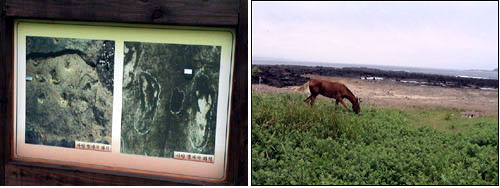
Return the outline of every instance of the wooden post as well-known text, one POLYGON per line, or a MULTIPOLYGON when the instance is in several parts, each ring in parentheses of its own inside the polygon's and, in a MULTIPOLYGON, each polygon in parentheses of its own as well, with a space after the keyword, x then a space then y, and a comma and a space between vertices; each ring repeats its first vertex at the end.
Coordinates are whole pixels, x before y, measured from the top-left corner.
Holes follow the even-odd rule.
POLYGON ((232 181, 236 185, 247 185, 248 161, 248 155, 247 151, 248 145, 248 135, 247 131, 248 127, 248 114, 247 110, 248 104, 248 52, 248 44, 247 37, 248 33, 247 20, 247 7, 246 0, 241 0, 239 19, 239 25, 237 31, 236 51, 234 72, 235 77, 233 81, 233 95, 231 107, 232 111, 230 117, 230 132, 229 137, 235 139, 230 139, 229 143, 230 149, 229 158, 238 159, 240 160, 230 160, 228 173, 229 181, 232 181))

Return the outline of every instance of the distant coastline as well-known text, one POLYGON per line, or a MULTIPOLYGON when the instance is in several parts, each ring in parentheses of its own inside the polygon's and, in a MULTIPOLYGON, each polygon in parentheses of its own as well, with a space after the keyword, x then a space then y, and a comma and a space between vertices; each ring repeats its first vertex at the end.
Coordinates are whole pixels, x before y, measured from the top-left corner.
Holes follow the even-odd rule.
POLYGON ((466 71, 480 72, 497 72, 498 70, 498 68, 491 70, 476 69, 470 69, 466 71))
POLYGON ((498 80, 498 68, 493 70, 457 70, 449 69, 427 68, 410 67, 398 66, 376 65, 365 65, 353 64, 333 63, 309 62, 294 61, 281 59, 273 59, 257 58, 252 59, 252 65, 289 65, 312 66, 330 67, 337 68, 345 68, 349 67, 354 68, 367 68, 383 70, 388 71, 401 71, 413 73, 419 73, 452 76, 468 78, 475 78, 482 79, 480 78, 489 79, 493 79, 498 80))

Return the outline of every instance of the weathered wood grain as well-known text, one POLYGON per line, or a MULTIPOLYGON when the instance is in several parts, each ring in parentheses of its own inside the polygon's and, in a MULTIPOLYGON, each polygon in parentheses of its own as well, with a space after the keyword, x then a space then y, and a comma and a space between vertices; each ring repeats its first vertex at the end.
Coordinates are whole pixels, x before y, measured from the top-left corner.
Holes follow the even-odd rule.
POLYGON ((245 0, 241 0, 242 2, 240 7, 239 24, 237 30, 236 49, 233 86, 233 94, 231 108, 232 109, 230 117, 230 142, 229 140, 230 148, 229 159, 240 159, 238 160, 230 160, 229 165, 228 178, 233 184, 242 185, 247 185, 248 183, 247 177, 248 177, 248 123, 248 48, 248 42, 247 38, 248 34, 247 18, 247 4, 245 0))
POLYGON ((6 15, 15 17, 45 19, 95 21, 115 22, 138 23, 168 24, 179 25, 192 25, 235 26, 238 24, 238 14, 239 0, 6 0, 6 15))
POLYGON ((239 22, 244 24, 239 25, 238 32, 238 36, 240 36, 238 47, 237 55, 237 59, 242 62, 240 63, 242 75, 239 77, 238 82, 241 82, 240 90, 239 92, 243 93, 240 100, 243 104, 240 104, 240 116, 243 116, 240 122, 241 123, 240 138, 238 139, 240 151, 240 163, 238 168, 237 180, 236 184, 242 183, 242 185, 248 185, 248 120, 248 90, 249 86, 248 85, 248 42, 247 37, 248 33, 247 16, 247 3, 241 5, 244 11, 240 12, 239 22))
MULTIPOLYGON (((3 136, 5 131, 5 127, 6 123, 5 122, 7 118, 5 117, 4 117, 7 110, 5 103, 7 95, 5 93, 5 87, 4 85, 5 79, 3 75, 5 74, 6 70, 4 70, 4 60, 3 46, 5 45, 0 45, 0 136, 3 136)), ((4 147, 4 138, 2 137, 0 140, 0 151, 2 151, 2 154, 0 154, 0 186, 4 186, 5 184, 4 163, 4 153, 3 155, 4 147)), ((0 12, 0 44, 4 43, 4 34, 5 30, 4 15, 0 12)), ((4 9, 3 8, 4 4, 3 0, 1 0, 0 3, 0 11, 4 9)))
POLYGON ((12 84, 13 77, 12 69, 13 71, 12 50, 12 28, 7 27, 8 25, 13 23, 11 19, 5 19, 3 13, 0 22, 0 44, 2 44, 0 50, 0 148, 2 152, 0 154, 0 162, 2 162, 0 166, 0 177, 2 177, 0 184, 1 185, 5 184, 4 178, 5 174, 4 175, 5 170, 4 165, 9 159, 11 146, 11 138, 10 134, 12 130, 10 126, 13 118, 12 103, 13 103, 12 98, 13 85, 12 84))
POLYGON ((188 184, 163 181, 141 178, 130 177, 117 175, 111 175, 107 174, 86 172, 77 170, 67 170, 52 168, 30 166, 26 166, 15 164, 6 164, 5 169, 6 177, 5 181, 6 185, 20 185, 24 186, 39 185, 190 185, 188 184))

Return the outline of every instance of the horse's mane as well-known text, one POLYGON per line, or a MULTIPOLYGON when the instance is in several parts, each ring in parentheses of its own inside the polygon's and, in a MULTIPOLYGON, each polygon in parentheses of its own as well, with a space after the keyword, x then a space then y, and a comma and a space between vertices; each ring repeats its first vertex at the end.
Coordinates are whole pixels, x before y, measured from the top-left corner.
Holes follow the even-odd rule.
POLYGON ((346 86, 345 85, 344 83, 343 85, 350 94, 355 97, 355 96, 351 90, 346 86))

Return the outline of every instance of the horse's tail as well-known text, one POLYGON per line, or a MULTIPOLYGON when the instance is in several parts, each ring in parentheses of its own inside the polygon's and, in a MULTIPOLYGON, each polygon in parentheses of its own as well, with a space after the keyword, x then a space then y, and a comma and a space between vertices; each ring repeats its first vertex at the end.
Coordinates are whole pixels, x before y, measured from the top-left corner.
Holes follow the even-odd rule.
POLYGON ((306 83, 299 87, 295 89, 295 91, 302 92, 306 90, 307 89, 309 89, 309 85, 310 81, 307 81, 306 83))

